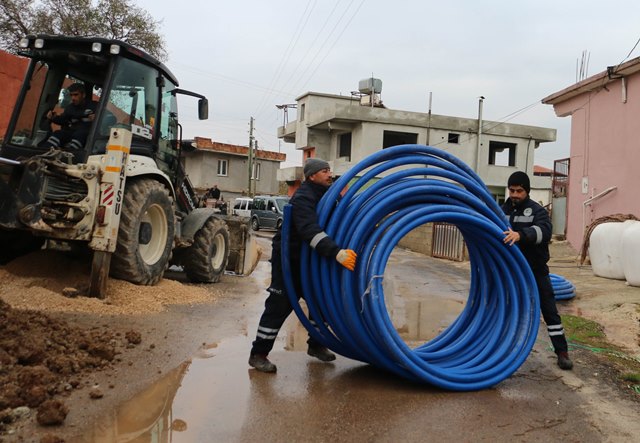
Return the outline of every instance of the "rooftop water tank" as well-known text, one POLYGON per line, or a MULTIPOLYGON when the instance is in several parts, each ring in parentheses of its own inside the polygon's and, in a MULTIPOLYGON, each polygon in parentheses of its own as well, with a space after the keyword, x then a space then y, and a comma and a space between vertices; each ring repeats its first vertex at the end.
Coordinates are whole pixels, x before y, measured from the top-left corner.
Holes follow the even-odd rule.
POLYGON ((359 85, 358 89, 360 93, 367 94, 380 94, 382 87, 382 79, 370 78, 364 79, 359 81, 359 85))

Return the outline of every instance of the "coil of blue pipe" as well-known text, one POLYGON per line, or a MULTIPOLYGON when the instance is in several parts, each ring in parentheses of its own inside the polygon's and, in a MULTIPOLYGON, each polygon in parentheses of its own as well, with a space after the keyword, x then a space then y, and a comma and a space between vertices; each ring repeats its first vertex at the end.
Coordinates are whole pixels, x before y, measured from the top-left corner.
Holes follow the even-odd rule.
POLYGON ((556 274, 551 273, 549 275, 554 293, 554 298, 557 300, 568 300, 574 298, 576 295, 576 289, 574 285, 568 280, 564 277, 556 274))
POLYGON ((416 382, 430 384, 447 390, 466 391, 483 389, 496 385, 513 374, 529 355, 537 334, 540 315, 538 294, 534 278, 526 261, 517 247, 504 245, 503 240, 508 224, 501 210, 478 175, 462 161, 445 151, 422 145, 402 145, 379 151, 357 163, 331 186, 317 208, 320 226, 342 247, 352 249, 359 255, 354 273, 346 270, 334 260, 319 256, 307 245, 303 244, 300 262, 303 293, 310 317, 317 320, 312 324, 300 304, 291 277, 288 249, 291 208, 286 208, 282 231, 282 262, 287 293, 298 318, 314 338, 338 354, 370 364, 416 382), (454 322, 435 338, 417 347, 410 348, 395 330, 387 312, 382 284, 388 258, 400 239, 416 227, 431 222, 446 222, 456 225, 465 239, 470 259, 470 288, 465 307, 454 322), (341 199, 340 192, 347 189, 341 199))

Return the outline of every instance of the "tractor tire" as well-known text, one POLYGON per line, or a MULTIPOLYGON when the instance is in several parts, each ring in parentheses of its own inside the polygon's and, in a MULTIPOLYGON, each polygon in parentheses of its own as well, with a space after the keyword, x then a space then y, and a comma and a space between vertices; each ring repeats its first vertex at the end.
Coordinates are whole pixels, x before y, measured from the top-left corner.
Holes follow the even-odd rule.
POLYGON ((165 186, 153 179, 139 179, 126 183, 116 249, 111 260, 111 276, 137 284, 144 285, 155 285, 160 281, 170 261, 173 247, 175 231, 175 221, 173 200, 165 186))
POLYGON ((229 233, 227 225, 223 220, 216 218, 210 218, 200 230, 194 235, 194 243, 187 249, 183 263, 184 270, 187 276, 192 282, 201 283, 214 283, 219 281, 226 268, 230 251, 229 244, 229 233))
POLYGON ((251 221, 251 227, 253 231, 258 231, 260 227, 259 222, 257 218, 258 217, 254 217, 251 221))

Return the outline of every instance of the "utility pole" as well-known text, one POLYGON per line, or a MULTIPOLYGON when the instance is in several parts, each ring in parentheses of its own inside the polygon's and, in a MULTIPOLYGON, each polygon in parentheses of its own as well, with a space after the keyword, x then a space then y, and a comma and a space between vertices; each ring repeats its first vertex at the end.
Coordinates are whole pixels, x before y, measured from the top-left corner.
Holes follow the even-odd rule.
POLYGON ((428 116, 427 131, 426 141, 426 145, 430 146, 430 134, 431 128, 432 108, 432 92, 429 92, 428 116))
POLYGON ((254 118, 250 117, 249 145, 248 156, 248 191, 247 195, 251 197, 253 196, 252 189, 252 183, 253 161, 253 148, 254 138, 253 134, 254 126, 254 118))
POLYGON ((253 197, 256 193, 257 186, 257 182, 259 178, 259 166, 257 156, 258 156, 259 146, 259 141, 255 139, 254 140, 254 147, 253 152, 254 150, 253 159, 253 182, 252 195, 253 197))
POLYGON ((480 95, 479 99, 478 116, 478 125, 476 155, 476 172, 479 176, 480 174, 481 148, 482 144, 482 140, 483 110, 483 104, 485 97, 480 95))

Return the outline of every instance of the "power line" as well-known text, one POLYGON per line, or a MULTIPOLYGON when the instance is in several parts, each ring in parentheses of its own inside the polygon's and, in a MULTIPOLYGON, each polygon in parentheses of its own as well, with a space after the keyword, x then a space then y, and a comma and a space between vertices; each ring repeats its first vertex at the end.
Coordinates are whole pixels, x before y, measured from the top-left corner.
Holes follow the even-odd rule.
MULTIPOLYGON (((307 58, 320 36, 322 35, 325 28, 333 16, 341 0, 338 0, 326 18, 319 31, 315 32, 315 37, 310 44, 309 48, 301 58, 296 66, 292 71, 288 79, 283 83, 289 85, 298 72, 300 67, 307 58)), ((292 90, 296 90, 296 85, 300 82, 312 63, 316 59, 319 52, 326 46, 327 42, 341 21, 354 0, 352 0, 343 13, 318 49, 315 56, 313 58, 307 65, 307 66, 302 73, 298 75, 298 79, 291 88, 292 90)))
POLYGON ((272 89, 267 88, 263 86, 253 83, 240 80, 236 78, 231 77, 221 74, 203 70, 192 66, 176 63, 176 65, 181 67, 185 70, 193 73, 209 77, 221 79, 225 81, 252 89, 285 95, 289 96, 295 94, 289 91, 283 91, 272 89))
MULTIPOLYGON (((294 32, 293 37, 290 41, 272 77, 267 89, 271 89, 276 86, 284 68, 292 54, 294 49, 299 41, 302 33, 315 7, 316 3, 315 0, 312 4, 308 3, 294 32)), ((262 107, 266 104, 271 94, 265 92, 254 114, 257 115, 262 111, 262 107)))
MULTIPOLYGON (((289 84, 293 79, 301 65, 307 58, 311 51, 311 49, 319 39, 319 35, 323 35, 323 31, 336 10, 340 2, 337 1, 318 32, 316 33, 316 37, 313 39, 309 49, 300 60, 285 83, 285 84, 289 84)), ((338 25, 339 25, 347 11, 350 7, 354 0, 351 1, 340 17, 337 21, 332 29, 321 44, 316 53, 316 54, 309 63, 310 65, 314 61, 318 54, 325 46, 338 25)), ((299 77, 294 86, 298 83, 308 68, 306 68, 299 77)), ((291 88, 295 90, 295 87, 291 88)))
MULTIPOLYGON (((316 66, 316 67, 307 79, 300 89, 304 89, 311 79, 312 79, 319 68, 324 62, 344 33, 364 3, 365 0, 362 0, 347 22, 338 36, 331 46, 322 59, 316 66)), ((349 6, 354 2, 352 1, 349 6)))
POLYGON ((617 68, 629 58, 640 42, 640 36, 633 47, 624 59, 619 63, 618 64, 614 70, 614 73, 617 68))

